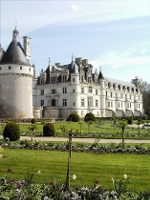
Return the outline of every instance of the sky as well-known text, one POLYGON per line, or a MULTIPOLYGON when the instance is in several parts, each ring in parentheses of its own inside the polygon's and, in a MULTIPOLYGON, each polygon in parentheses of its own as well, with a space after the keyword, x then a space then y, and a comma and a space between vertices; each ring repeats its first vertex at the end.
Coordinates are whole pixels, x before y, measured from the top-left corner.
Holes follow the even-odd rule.
POLYGON ((16 25, 19 32, 19 38, 21 45, 23 41, 23 36, 29 36, 31 38, 31 64, 34 64, 38 76, 42 69, 46 70, 50 60, 51 66, 58 62, 62 65, 71 63, 73 55, 73 59, 80 57, 84 59, 88 59, 88 62, 93 65, 93 72, 97 69, 98 73, 101 70, 104 76, 124 81, 129 82, 136 77, 150 83, 149 77, 150 71, 150 0, 75 0, 77 1, 70 0, 28 1, 0 0, 0 42, 4 50, 6 50, 12 39, 12 32, 16 25))

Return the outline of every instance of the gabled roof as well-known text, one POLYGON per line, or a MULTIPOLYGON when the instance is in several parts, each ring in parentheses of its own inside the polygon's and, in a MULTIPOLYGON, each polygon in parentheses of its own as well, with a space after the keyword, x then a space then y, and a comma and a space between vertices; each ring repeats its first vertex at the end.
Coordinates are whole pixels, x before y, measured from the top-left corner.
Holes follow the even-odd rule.
POLYGON ((21 42, 16 41, 18 40, 13 40, 10 44, 8 48, 4 54, 0 62, 0 64, 11 64, 26 65, 31 66, 25 55, 24 51, 20 43, 21 42))

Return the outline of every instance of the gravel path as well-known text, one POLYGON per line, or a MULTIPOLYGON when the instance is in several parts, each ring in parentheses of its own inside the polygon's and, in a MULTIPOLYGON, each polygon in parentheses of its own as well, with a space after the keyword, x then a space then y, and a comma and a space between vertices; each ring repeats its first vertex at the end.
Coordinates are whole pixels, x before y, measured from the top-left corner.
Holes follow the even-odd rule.
MULTIPOLYGON (((58 137, 34 137, 33 140, 49 141, 59 141, 64 142, 68 141, 68 138, 58 137)), ((73 138, 72 141, 75 142, 91 143, 95 143, 93 142, 97 139, 95 138, 73 138)), ((150 143, 150 140, 143 140, 129 139, 125 139, 125 143, 150 143)), ((121 139, 100 139, 99 142, 102 143, 121 143, 121 139)), ((32 138, 29 136, 21 136, 20 140, 24 140, 25 139, 29 140, 32 138)), ((1 138, 3 138, 1 134, 0 137, 1 138)))
MULTIPOLYGON (((64 141, 64 142, 68 141, 68 138, 56 137, 34 137, 34 140, 50 141, 64 141)), ((73 138, 72 141, 75 142, 80 142, 91 143, 95 143, 93 142, 97 139, 95 138, 73 138)), ((143 140, 129 139, 125 139, 125 143, 150 143, 150 140, 143 140)), ((121 139, 100 139, 99 142, 102 143, 121 143, 121 139)), ((21 139, 29 139, 30 141, 30 137, 22 136, 21 135, 21 139)))

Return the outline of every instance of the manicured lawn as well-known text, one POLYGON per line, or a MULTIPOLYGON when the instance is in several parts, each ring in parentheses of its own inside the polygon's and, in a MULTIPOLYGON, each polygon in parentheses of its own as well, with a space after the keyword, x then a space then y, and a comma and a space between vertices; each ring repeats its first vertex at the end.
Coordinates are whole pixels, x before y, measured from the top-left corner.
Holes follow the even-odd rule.
MULTIPOLYGON (((93 134, 91 135, 96 135, 96 138, 98 133, 103 133, 107 134, 105 136, 116 138, 120 137, 121 133, 121 129, 117 127, 114 127, 112 122, 110 121, 111 122, 101 124, 95 123, 94 121, 90 127, 90 131, 89 132, 93 134), (114 136, 109 136, 109 134, 114 134, 114 136), (118 135, 119 133, 119 137, 118 135)), ((86 134, 88 134, 88 127, 87 123, 83 122, 81 129, 81 135, 80 132, 80 124, 77 122, 73 122, 69 123, 53 123, 55 127, 56 132, 55 136, 60 136, 62 132, 60 129, 61 124, 66 126, 68 130, 72 129, 75 133, 74 135, 77 135, 82 137, 82 133, 84 137, 87 135, 87 137, 90 137, 86 134), (76 134, 76 130, 79 133, 77 134, 76 134)), ((133 128, 126 128, 125 131, 125 137, 130 137, 127 135, 131 134, 137 138, 138 136, 138 130, 137 128, 131 129, 133 128)), ((21 124, 20 127, 21 133, 22 135, 27 134, 28 134, 29 136, 30 132, 28 128, 32 125, 30 124, 21 124)), ((37 128, 35 131, 35 135, 43 135, 43 125, 41 124, 36 124, 37 128)), ((140 133, 146 133, 147 131, 150 132, 150 130, 142 129, 141 128, 140 133)), ((2 134, 2 126, 0 126, 0 131, 2 134)), ((150 135, 146 136, 149 137, 149 136, 150 135)), ((143 137, 145 137, 144 135, 143 137)))
MULTIPOLYGON (((98 179, 103 186, 107 187, 112 188, 111 176, 119 180, 123 177, 123 174, 127 174, 130 179, 130 187, 135 189, 144 190, 150 188, 150 155, 126 154, 105 154, 83 153, 77 153, 73 152, 71 160, 71 175, 76 174, 78 179, 74 180, 71 180, 71 185, 82 185, 84 186, 93 185, 95 179, 98 179)), ((4 176, 4 175, 9 167, 12 168, 12 172, 7 173, 7 177, 10 179, 24 179, 26 173, 29 168, 31 172, 35 172, 35 180, 40 181, 48 182, 53 181, 54 176, 59 183, 64 181, 66 176, 68 155, 67 152, 53 151, 31 150, 8 149, 4 149, 3 154, 4 158, 0 159, 0 176, 4 176), (40 169, 41 174, 36 173, 40 169)))

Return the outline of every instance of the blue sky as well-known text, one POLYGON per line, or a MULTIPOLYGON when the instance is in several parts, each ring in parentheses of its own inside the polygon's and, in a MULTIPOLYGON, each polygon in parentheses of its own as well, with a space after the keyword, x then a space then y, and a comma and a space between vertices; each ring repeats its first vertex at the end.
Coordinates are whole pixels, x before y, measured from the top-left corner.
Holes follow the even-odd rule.
POLYGON ((61 0, 38 1, 6 1, 1 0, 1 33, 0 42, 3 48, 6 50, 12 38, 12 32, 15 26, 15 22, 17 21, 17 28, 20 34, 20 41, 22 44, 22 37, 26 35, 32 38, 31 43, 31 64, 35 64, 36 70, 39 75, 40 69, 47 69, 49 57, 52 65, 59 62, 63 65, 70 63, 71 61, 72 53, 74 58, 79 57, 86 58, 93 66, 93 71, 102 69, 104 76, 130 82, 136 75, 143 80, 149 82, 150 64, 150 0, 124 0, 120 1, 110 0, 85 0, 75 1, 69 0, 65 1, 61 0))

